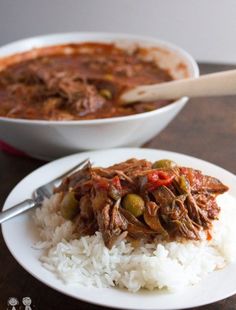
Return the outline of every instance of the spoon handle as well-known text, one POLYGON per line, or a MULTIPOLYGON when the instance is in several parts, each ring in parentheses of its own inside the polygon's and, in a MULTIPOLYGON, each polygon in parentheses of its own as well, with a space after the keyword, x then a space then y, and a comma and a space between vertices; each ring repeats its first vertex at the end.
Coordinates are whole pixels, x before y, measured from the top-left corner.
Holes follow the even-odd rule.
POLYGON ((122 95, 121 100, 124 105, 134 102, 141 101, 152 101, 160 99, 174 99, 179 98, 184 96, 193 97, 211 96, 232 95, 236 95, 236 70, 230 70, 222 72, 209 74, 200 76, 199 78, 191 78, 178 80, 159 84, 147 85, 139 86, 130 90, 126 92, 122 95))

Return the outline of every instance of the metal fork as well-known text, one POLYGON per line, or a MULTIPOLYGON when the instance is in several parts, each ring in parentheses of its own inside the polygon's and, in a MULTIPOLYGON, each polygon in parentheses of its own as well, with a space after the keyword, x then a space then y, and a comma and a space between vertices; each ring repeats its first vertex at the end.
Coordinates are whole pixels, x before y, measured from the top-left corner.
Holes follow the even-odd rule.
POLYGON ((33 199, 27 199, 20 203, 0 213, 0 224, 26 211, 35 207, 40 206, 45 198, 49 198, 51 197, 53 193, 53 189, 59 185, 64 177, 68 176, 84 167, 89 163, 89 159, 86 159, 81 162, 64 173, 46 184, 41 186, 34 191, 32 195, 33 199))

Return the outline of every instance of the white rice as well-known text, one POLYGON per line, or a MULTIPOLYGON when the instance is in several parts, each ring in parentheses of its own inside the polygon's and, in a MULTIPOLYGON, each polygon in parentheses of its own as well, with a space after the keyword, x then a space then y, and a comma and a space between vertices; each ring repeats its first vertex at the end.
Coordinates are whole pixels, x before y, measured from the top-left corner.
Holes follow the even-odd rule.
POLYGON ((45 267, 66 283, 81 286, 106 287, 117 286, 126 288, 130 291, 135 292, 144 287, 149 290, 166 288, 172 291, 197 283, 208 274, 236 260, 236 246, 235 242, 236 230, 235 220, 236 216, 236 203, 232 196, 225 194, 218 198, 218 202, 221 207, 220 219, 214 223, 213 236, 211 241, 204 240, 200 241, 176 242, 149 244, 135 249, 126 241, 121 242, 110 250, 105 247, 101 234, 97 232, 95 236, 88 236, 80 238, 74 233, 74 224, 63 219, 58 209, 59 193, 45 202, 41 209, 37 209, 34 218, 38 227, 41 241, 37 243, 36 247, 45 251, 40 260, 45 267))

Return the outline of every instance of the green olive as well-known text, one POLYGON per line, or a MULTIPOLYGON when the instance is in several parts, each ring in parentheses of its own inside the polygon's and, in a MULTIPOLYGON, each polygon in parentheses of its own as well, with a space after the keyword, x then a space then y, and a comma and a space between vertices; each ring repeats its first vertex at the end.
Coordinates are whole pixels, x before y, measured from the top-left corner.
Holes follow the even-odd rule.
POLYGON ((137 217, 141 216, 144 212, 145 208, 145 203, 143 199, 139 195, 135 194, 128 194, 123 198, 122 203, 122 205, 125 209, 131 213, 136 217, 137 217))
POLYGON ((184 193, 186 194, 189 193, 190 189, 190 185, 188 181, 184 175, 181 175, 179 178, 179 186, 180 188, 183 192, 184 193))
POLYGON ((167 159, 161 159, 163 160, 159 160, 155 162, 154 163, 152 166, 152 168, 156 169, 163 168, 173 168, 177 166, 177 165, 174 161, 167 159))
POLYGON ((72 192, 67 192, 63 198, 60 205, 61 214, 65 219, 70 220, 74 218, 77 214, 79 211, 79 202, 77 201, 75 197, 75 193, 71 191, 72 192))

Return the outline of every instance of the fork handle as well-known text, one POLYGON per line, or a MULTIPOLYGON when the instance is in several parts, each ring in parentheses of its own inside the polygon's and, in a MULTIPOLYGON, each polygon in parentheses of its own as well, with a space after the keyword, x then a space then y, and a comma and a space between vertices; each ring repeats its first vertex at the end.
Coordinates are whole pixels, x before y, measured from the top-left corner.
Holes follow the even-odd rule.
POLYGON ((1 212, 0 215, 0 224, 14 217, 19 214, 24 212, 30 209, 35 207, 37 204, 38 203, 34 200, 32 199, 28 199, 12 207, 11 208, 1 212))

